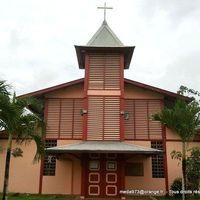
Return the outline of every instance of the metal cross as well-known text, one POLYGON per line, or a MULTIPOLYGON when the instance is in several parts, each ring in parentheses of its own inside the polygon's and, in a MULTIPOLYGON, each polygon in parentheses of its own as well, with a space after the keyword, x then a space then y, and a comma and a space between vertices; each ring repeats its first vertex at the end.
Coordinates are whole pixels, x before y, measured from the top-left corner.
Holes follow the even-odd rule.
POLYGON ((104 22, 106 19, 106 9, 114 9, 111 7, 106 7, 106 1, 104 4, 104 7, 96 7, 99 9, 104 9, 104 22))

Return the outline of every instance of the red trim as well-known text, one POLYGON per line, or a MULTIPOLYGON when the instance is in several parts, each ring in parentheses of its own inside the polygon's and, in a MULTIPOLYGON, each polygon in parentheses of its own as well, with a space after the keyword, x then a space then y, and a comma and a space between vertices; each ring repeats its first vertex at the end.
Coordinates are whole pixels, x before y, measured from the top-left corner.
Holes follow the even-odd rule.
MULTIPOLYGON (((120 89, 121 93, 120 98, 120 112, 125 112, 124 111, 125 107, 124 106, 124 56, 122 53, 120 56, 120 89)), ((124 115, 123 115, 120 113, 120 141, 123 141, 125 137, 125 133, 124 120, 124 115)))
POLYGON ((163 126, 163 140, 164 154, 164 164, 165 176, 165 180, 166 194, 167 196, 169 193, 169 189, 168 174, 168 169, 167 158, 167 154, 166 139, 166 128, 167 127, 163 126))
POLYGON ((135 110, 135 101, 133 101, 133 114, 134 120, 133 118, 134 122, 134 140, 138 140, 136 138, 136 123, 135 110))
MULTIPOLYGON (((88 89, 89 77, 89 56, 87 53, 85 56, 85 73, 84 88, 84 109, 87 110, 88 113, 88 97, 87 93, 88 89)), ((83 139, 84 141, 87 140, 87 129, 88 121, 87 123, 88 119, 88 114, 84 114, 83 119, 83 139)))
POLYGON ((59 104, 60 102, 59 113, 59 118, 58 131, 58 138, 60 138, 60 133, 61 119, 61 112, 62 100, 60 98, 59 104))
POLYGON ((48 93, 56 90, 61 89, 65 87, 67 87, 77 84, 81 83, 85 80, 82 78, 80 79, 75 80, 68 82, 64 83, 54 86, 43 89, 28 93, 21 95, 17 96, 20 98, 22 97, 37 96, 41 96, 45 94, 46 93, 48 93))
POLYGON ((85 198, 86 192, 86 173, 87 169, 86 168, 87 160, 84 154, 82 157, 81 165, 82 163, 82 172, 81 177, 82 175, 81 180, 81 184, 82 182, 81 187, 81 196, 84 196, 85 198))
MULTIPOLYGON (((102 140, 104 140, 104 129, 105 125, 104 127, 105 121, 105 98, 103 98, 103 136, 102 140)), ((104 82, 105 82, 105 81, 104 80, 104 82)))
POLYGON ((176 98, 185 100, 190 102, 191 100, 192 102, 192 98, 180 95, 176 93, 175 93, 162 89, 152 86, 142 83, 128 79, 125 79, 125 82, 131 84, 133 84, 135 86, 140 87, 144 89, 151 90, 151 91, 163 94, 167 96, 175 97, 176 98))
POLYGON ((124 56, 122 53, 120 56, 120 84, 121 96, 124 97, 124 56))
MULTIPOLYGON (((124 159, 124 155, 118 155, 120 156, 119 161, 120 162, 118 162, 120 166, 119 165, 120 171, 120 175, 121 173, 120 177, 121 181, 120 179, 120 185, 117 186, 120 186, 120 190, 125 190, 125 163, 127 162, 124 162, 125 158, 124 159)), ((121 195, 122 197, 125 195, 121 195)))
POLYGON ((150 139, 150 134, 149 121, 149 101, 147 99, 147 125, 148 135, 148 139, 150 139))
MULTIPOLYGON (((44 162, 44 158, 42 158, 41 161, 40 170, 39 185, 39 194, 43 193, 42 192, 42 189, 43 175, 44 162)), ((44 106, 44 119, 45 123, 47 123, 48 109, 48 99, 45 99, 44 106)), ((46 133, 43 137, 44 141, 45 139, 45 137, 46 133)))
MULTIPOLYGON (((182 99, 190 102, 193 100, 189 97, 183 96, 176 93, 175 93, 162 89, 152 86, 142 83, 128 79, 124 79, 124 82, 127 83, 131 84, 135 86, 155 92, 163 94, 166 96, 170 96, 178 99, 182 99)), ((28 93, 21 95, 17 96, 20 98, 20 97, 37 96, 41 96, 45 94, 46 93, 50 92, 67 87, 77 84, 81 83, 85 80, 82 78, 80 79, 79 79, 65 83, 61 84, 51 87, 50 87, 36 91, 28 93)), ((87 74, 84 75, 88 76, 87 74)))
MULTIPOLYGON (((167 96, 170 96, 178 99, 182 99, 190 102, 193 100, 189 97, 183 96, 176 93, 175 93, 162 89, 152 86, 142 83, 128 79, 124 79, 124 82, 127 83, 131 84, 135 86, 155 92, 163 94, 167 96)), ((85 80, 82 78, 80 79, 79 79, 65 83, 61 84, 51 87, 50 87, 36 91, 28 93, 21 95, 17 96, 20 98, 20 97, 37 96, 41 96, 45 94, 46 93, 50 92, 67 87, 77 84, 81 83, 85 80)), ((85 74, 88 78, 88 73, 90 73, 86 71, 86 74, 85 74)))
POLYGON ((74 140, 74 116, 75 112, 74 114, 75 110, 75 101, 73 98, 72 104, 73 103, 72 107, 73 105, 72 110, 72 137, 74 140))

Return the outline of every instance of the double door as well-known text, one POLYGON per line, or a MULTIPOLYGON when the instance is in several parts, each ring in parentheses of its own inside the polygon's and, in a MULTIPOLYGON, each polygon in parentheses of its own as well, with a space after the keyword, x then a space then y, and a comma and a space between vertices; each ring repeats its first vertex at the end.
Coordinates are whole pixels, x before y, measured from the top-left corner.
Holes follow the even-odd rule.
POLYGON ((87 156, 86 171, 86 196, 89 197, 119 197, 119 192, 121 184, 121 170, 120 159, 118 155, 116 154, 99 154, 93 153, 95 154, 90 154, 87 156))

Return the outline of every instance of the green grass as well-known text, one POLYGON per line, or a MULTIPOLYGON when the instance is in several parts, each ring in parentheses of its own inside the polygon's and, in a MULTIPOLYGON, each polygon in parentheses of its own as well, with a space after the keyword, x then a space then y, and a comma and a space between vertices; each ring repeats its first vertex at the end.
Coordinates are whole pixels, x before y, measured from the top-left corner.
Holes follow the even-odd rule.
MULTIPOLYGON (((9 193, 8 200, 77 200, 80 198, 76 196, 58 195, 42 195, 26 194, 21 194, 15 193, 17 194, 10 194, 9 193)), ((0 196, 0 200, 2 196, 2 195, 1 193, 0 196)))
MULTIPOLYGON (((168 197, 156 197, 157 200, 181 200, 181 196, 180 198, 168 197)), ((200 196, 193 196, 195 197, 187 198, 187 200, 200 200, 200 196)))

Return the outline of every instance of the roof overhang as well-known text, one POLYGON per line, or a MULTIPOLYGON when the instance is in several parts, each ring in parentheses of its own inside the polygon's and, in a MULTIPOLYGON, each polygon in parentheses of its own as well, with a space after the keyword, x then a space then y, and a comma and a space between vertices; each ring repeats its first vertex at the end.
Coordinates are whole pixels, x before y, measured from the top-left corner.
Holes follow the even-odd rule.
POLYGON ((114 53, 122 53, 124 56, 124 68, 127 69, 129 68, 132 57, 134 50, 135 46, 131 46, 117 47, 111 47, 89 46, 77 46, 75 45, 76 52, 78 60, 79 67, 80 69, 84 69, 85 67, 85 54, 90 53, 107 53, 105 52, 114 53))
POLYGON ((163 151, 147 147, 139 146, 137 145, 124 142, 120 142, 116 141, 114 142, 104 141, 86 141, 78 143, 63 145, 64 146, 59 146, 48 148, 45 150, 47 154, 56 153, 60 154, 67 153, 120 153, 141 154, 150 155, 154 154, 158 154, 163 153, 163 151))

